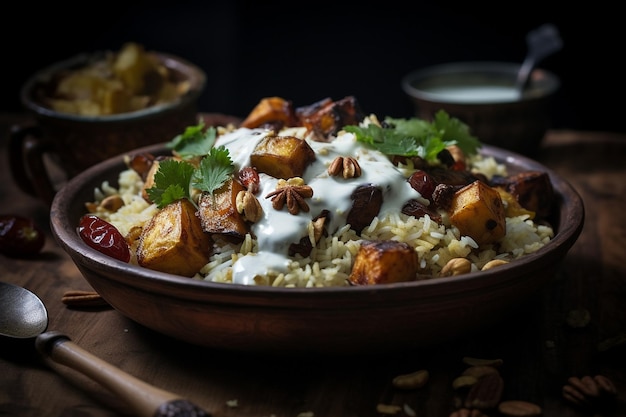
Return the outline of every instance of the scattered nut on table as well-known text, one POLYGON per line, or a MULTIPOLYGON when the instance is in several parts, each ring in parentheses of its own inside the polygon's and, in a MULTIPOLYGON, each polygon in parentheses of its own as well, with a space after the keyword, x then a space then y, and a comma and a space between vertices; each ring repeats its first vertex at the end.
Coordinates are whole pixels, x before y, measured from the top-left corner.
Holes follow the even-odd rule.
POLYGON ((562 388, 562 394, 564 399, 576 405, 583 406, 595 406, 610 402, 613 400, 617 393, 615 386, 610 379, 602 375, 597 375, 593 377, 589 376, 577 377, 575 376, 568 378, 567 382, 562 388))
POLYGON ((472 366, 478 366, 487 365, 497 367, 501 366, 503 364, 503 360, 500 358, 492 359, 478 358, 466 356, 462 358, 462 362, 467 365, 472 366))
POLYGON ((471 387, 469 392, 466 397, 464 402, 465 408, 486 410, 494 408, 499 404, 503 391, 504 382, 499 373, 493 373, 482 377, 471 387))
POLYGON ((414 389, 423 387, 428 381, 429 377, 429 372, 426 370, 419 370, 409 374, 399 375, 395 377, 392 381, 393 386, 397 388, 406 389, 414 389))
POLYGON ((488 417, 479 409, 474 409, 462 408, 452 412, 449 417, 488 417))
POLYGON ((508 401, 503 401, 498 404, 498 411, 502 414, 509 417, 536 417, 541 415, 543 411, 541 407, 536 404, 527 401, 517 400, 506 400, 508 401))

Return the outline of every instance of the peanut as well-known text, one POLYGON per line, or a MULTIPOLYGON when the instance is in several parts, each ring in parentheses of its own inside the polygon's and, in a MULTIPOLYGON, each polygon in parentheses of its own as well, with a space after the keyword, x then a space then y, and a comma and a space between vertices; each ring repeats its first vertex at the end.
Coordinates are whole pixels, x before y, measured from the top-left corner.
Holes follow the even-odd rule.
POLYGON ((440 275, 443 277, 455 276, 465 274, 471 272, 471 262, 464 258, 451 258, 442 269, 440 275))

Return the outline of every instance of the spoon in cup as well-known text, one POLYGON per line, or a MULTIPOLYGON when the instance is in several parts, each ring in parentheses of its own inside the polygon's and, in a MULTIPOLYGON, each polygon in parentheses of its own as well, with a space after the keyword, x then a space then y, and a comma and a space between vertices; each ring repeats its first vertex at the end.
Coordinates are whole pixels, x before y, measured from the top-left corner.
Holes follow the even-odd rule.
POLYGON ((531 31, 527 34, 526 39, 528 50, 527 54, 518 72, 515 87, 521 93, 526 88, 532 72, 536 65, 542 60, 548 56, 562 49, 563 43, 558 30, 555 25, 547 23, 531 31))

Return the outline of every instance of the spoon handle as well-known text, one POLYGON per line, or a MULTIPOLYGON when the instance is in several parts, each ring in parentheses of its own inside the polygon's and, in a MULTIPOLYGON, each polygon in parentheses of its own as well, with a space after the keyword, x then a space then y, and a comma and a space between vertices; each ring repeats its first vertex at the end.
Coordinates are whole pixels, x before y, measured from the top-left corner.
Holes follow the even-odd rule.
POLYGON ((210 414, 188 401, 173 393, 155 387, 128 374, 88 352, 70 340, 70 338, 58 332, 50 331, 41 334, 36 339, 36 348, 42 354, 49 357, 57 363, 68 367, 85 375, 116 394, 130 405, 139 417, 210 417, 210 414))

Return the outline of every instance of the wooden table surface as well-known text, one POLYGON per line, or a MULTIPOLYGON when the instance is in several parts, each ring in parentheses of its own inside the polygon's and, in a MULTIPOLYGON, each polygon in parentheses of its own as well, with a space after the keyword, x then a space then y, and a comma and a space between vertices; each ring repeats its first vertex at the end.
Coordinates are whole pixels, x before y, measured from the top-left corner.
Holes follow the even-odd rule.
MULTIPOLYGON (((17 189, 6 164, 8 127, 26 120, 23 115, 0 115, 2 138, 0 173, 0 214, 19 214, 33 217, 46 230, 48 239, 41 255, 33 259, 14 259, 0 255, 0 280, 24 286, 43 298, 49 312, 49 329, 63 332, 87 351, 154 386, 180 394, 217 417, 239 416, 276 417, 360 417, 385 415, 376 409, 379 404, 401 406, 397 416, 447 417, 455 410, 456 396, 451 384, 464 368, 462 357, 502 359, 501 373, 504 381, 503 400, 525 400, 541 405, 545 417, 626 416, 626 229, 626 135, 595 132, 549 131, 537 159, 567 179, 583 197, 586 213, 585 227, 553 282, 529 300, 519 312, 489 330, 439 346, 406 352, 400 345, 397 354, 365 357, 318 357, 314 356, 286 357, 212 350, 182 343, 142 327, 111 309, 89 311, 70 309, 60 302, 62 294, 69 289, 91 290, 70 259, 55 242, 49 231, 48 206, 17 189), (570 376, 586 376, 603 375, 613 380, 618 395, 585 411, 564 400, 560 391, 570 376), (424 388, 400 391, 390 383, 396 375, 427 369, 431 377, 424 388), (581 327, 571 326, 568 316, 589 313, 589 321, 581 327)), ((20 417, 132 416, 127 406, 101 386, 74 371, 42 360, 34 351, 32 340, 0 339, 0 415, 20 417)), ((497 410, 486 414, 497 417, 497 410)))

